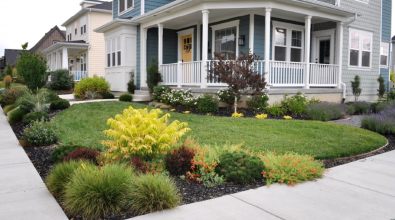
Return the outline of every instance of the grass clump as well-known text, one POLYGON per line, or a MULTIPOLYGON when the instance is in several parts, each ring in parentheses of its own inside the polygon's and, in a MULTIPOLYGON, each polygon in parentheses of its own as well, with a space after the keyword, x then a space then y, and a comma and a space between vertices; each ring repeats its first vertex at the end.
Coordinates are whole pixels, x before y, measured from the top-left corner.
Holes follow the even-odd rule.
POLYGON ((119 97, 119 101, 130 102, 132 102, 133 98, 133 96, 129 94, 123 94, 119 97))
POLYGON ((85 218, 91 218, 96 219, 110 215, 112 213, 117 213, 126 207, 126 198, 130 193, 133 188, 131 181, 134 177, 132 168, 122 164, 108 164, 100 168, 92 166, 87 166, 85 161, 72 175, 70 184, 66 186, 64 197, 64 202, 66 211, 72 214, 81 216, 85 218))
POLYGON ((25 110, 24 112, 23 110, 18 108, 19 109, 12 110, 14 111, 9 112, 8 117, 8 119, 9 123, 13 123, 17 122, 22 121, 23 118, 25 114, 25 110))
POLYGON ((133 179, 131 186, 131 190, 130 194, 128 198, 128 204, 131 206, 131 210, 139 214, 149 213, 177 207, 180 203, 181 197, 177 189, 175 184, 169 177, 162 175, 145 174, 133 179))
POLYGON ((262 173, 265 178, 268 185, 276 182, 294 186, 297 183, 304 182, 310 180, 314 180, 322 177, 325 170, 323 162, 315 161, 314 158, 308 155, 300 155, 296 153, 286 153, 282 155, 272 152, 264 155, 264 161, 266 168, 262 173))
POLYGON ((46 112, 36 111, 38 112, 33 112, 28 114, 24 116, 22 121, 24 125, 27 125, 34 121, 37 121, 42 119, 43 117, 45 122, 49 121, 49 116, 46 112))
POLYGON ((3 108, 3 111, 5 115, 9 114, 7 113, 19 106, 15 105, 16 104, 10 104, 12 105, 8 105, 3 108))

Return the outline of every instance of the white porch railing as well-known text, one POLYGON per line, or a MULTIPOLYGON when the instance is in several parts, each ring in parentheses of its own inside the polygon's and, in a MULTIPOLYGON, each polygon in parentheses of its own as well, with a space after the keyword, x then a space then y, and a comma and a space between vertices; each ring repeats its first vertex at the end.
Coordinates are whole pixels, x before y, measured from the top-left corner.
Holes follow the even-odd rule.
POLYGON ((160 71, 162 75, 163 85, 176 85, 180 87, 180 86, 185 85, 200 85, 201 83, 201 61, 194 61, 192 62, 181 62, 169 64, 164 64, 160 66, 160 71))
POLYGON ((176 85, 179 83, 177 82, 178 78, 177 74, 178 72, 178 63, 173 63, 171 64, 164 64, 160 66, 160 70, 159 70, 162 75, 162 81, 164 81, 160 84, 167 85, 176 85))
POLYGON ((293 62, 270 61, 269 72, 269 80, 268 84, 272 86, 304 86, 304 75, 306 67, 306 63, 294 62, 293 62))
POLYGON ((338 65, 332 64, 321 64, 311 63, 310 66, 310 80, 309 85, 315 87, 335 87, 338 85, 339 67, 338 65))
POLYGON ((69 71, 70 75, 74 75, 73 76, 74 81, 80 81, 80 80, 88 77, 89 76, 87 71, 69 71))

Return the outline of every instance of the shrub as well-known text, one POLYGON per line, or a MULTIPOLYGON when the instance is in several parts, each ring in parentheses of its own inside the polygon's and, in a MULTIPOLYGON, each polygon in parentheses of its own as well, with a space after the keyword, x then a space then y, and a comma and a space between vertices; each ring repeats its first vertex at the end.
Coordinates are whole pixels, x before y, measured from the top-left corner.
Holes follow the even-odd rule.
POLYGON ((309 180, 313 180, 322 177, 325 170, 323 162, 315 161, 314 158, 308 155, 301 155, 294 153, 287 153, 283 155, 279 155, 275 153, 269 153, 264 156, 264 161, 266 169, 262 173, 266 179, 266 183, 269 185, 276 182, 294 186, 297 183, 304 182, 309 180))
POLYGON ((48 188, 52 195, 57 196, 63 196, 65 191, 65 187, 71 182, 71 178, 76 169, 80 167, 83 162, 85 166, 93 166, 92 164, 80 161, 69 161, 69 162, 57 164, 51 170, 48 176, 45 181, 48 188))
POLYGON ((27 92, 26 89, 18 87, 16 87, 6 90, 5 94, 3 96, 2 94, 3 102, 6 105, 10 105, 15 103, 17 99, 18 99, 24 95, 27 92))
POLYGON ((162 113, 161 109, 154 109, 149 112, 147 108, 143 109, 134 109, 133 107, 129 107, 129 109, 125 109, 122 116, 119 114, 115 116, 115 119, 111 118, 107 120, 107 125, 110 125, 112 129, 105 130, 104 133, 113 140, 102 141, 101 143, 109 147, 106 154, 109 158, 120 158, 124 156, 128 157, 135 154, 150 155, 158 153, 168 149, 187 132, 191 129, 186 127, 189 124, 175 120, 170 124, 168 124, 168 118, 171 116, 168 113, 159 118, 162 113))
POLYGON ((131 181, 134 177, 132 169, 122 164, 108 164, 100 168, 92 166, 86 166, 84 162, 74 173, 71 178, 70 184, 67 185, 65 190, 64 199, 65 208, 69 213, 87 218, 98 219, 109 215, 112 213, 116 215, 123 209, 126 208, 126 197, 130 194, 132 187, 131 181))
POLYGON ((264 110, 271 115, 278 117, 281 115, 285 115, 283 114, 287 113, 287 110, 279 104, 278 103, 274 103, 272 107, 269 107, 264 110))
POLYGON ((231 117, 236 118, 240 118, 244 116, 243 113, 239 113, 235 112, 236 113, 233 113, 231 117))
POLYGON ((357 74, 354 79, 354 81, 351 81, 352 91, 352 92, 355 97, 355 102, 357 102, 362 90, 360 87, 360 78, 357 74))
POLYGON ((194 97, 190 89, 186 90, 181 89, 179 90, 172 89, 170 92, 164 93, 160 96, 162 102, 168 105, 178 106, 179 105, 185 105, 191 107, 195 107, 197 103, 197 98, 194 97))
POLYGON ((88 91, 92 92, 96 92, 97 94, 101 94, 105 92, 110 92, 110 84, 104 79, 102 79, 96 76, 92 77, 94 78, 87 78, 83 79, 78 83, 76 85, 74 90, 75 96, 78 99, 83 99, 85 98, 88 91))
POLYGON ((38 111, 36 112, 28 113, 28 114, 24 116, 22 121, 24 125, 27 125, 34 121, 37 121, 42 119, 43 117, 44 119, 44 121, 47 122, 50 120, 49 117, 49 116, 46 112, 42 112, 38 111))
POLYGON ((182 175, 189 171, 192 165, 191 161, 194 157, 195 153, 195 150, 191 149, 190 149, 186 146, 182 146, 178 149, 172 150, 171 152, 166 155, 166 167, 170 174, 177 175, 182 175))
POLYGON ((218 158, 220 162, 216 168, 216 172, 220 175, 223 175, 227 181, 244 184, 253 182, 254 180, 259 178, 263 169, 264 169, 264 165, 257 156, 253 156, 243 151, 236 151, 230 152, 225 153, 218 158))
POLYGON ((23 140, 24 140, 28 143, 33 146, 47 146, 55 143, 58 139, 58 135, 59 133, 57 124, 56 126, 53 121, 47 122, 46 123, 44 118, 43 118, 39 121, 35 121, 33 122, 25 128, 23 136, 23 140))
POLYGON ((181 204, 181 197, 174 182, 170 178, 163 175, 157 175, 147 174, 145 175, 141 175, 137 178, 134 178, 131 183, 131 191, 129 197, 127 199, 132 211, 139 214, 149 213, 162 210, 174 208, 181 204))
POLYGON ((267 101, 268 103, 269 97, 267 95, 263 94, 259 95, 256 95, 252 96, 250 100, 247 101, 247 105, 250 109, 251 108, 256 111, 263 111, 268 105, 267 101))
POLYGON ((135 155, 131 158, 133 159, 127 164, 132 166, 138 171, 139 171, 144 174, 149 170, 148 165, 144 162, 142 158, 135 155))
POLYGON ((377 81, 379 84, 378 94, 379 98, 383 98, 386 88, 385 87, 385 81, 383 77, 382 76, 379 76, 378 80, 377 78, 377 81))
POLYGON ((59 110, 66 109, 71 106, 70 105, 69 101, 68 101, 64 99, 60 99, 56 100, 50 103, 50 109, 53 110, 59 110))
POLYGON ((119 101, 130 102, 132 102, 133 98, 134 97, 130 94, 123 94, 119 97, 119 101))
POLYGON ((61 163, 63 160, 64 156, 78 148, 86 148, 86 147, 78 145, 72 144, 65 144, 67 145, 62 145, 54 147, 54 148, 50 155, 50 160, 54 163, 61 163))
POLYGON ((47 111, 48 107, 47 107, 46 103, 48 103, 47 96, 48 98, 48 93, 46 90, 42 89, 37 91, 36 90, 36 94, 32 94, 31 92, 25 92, 24 95, 17 99, 16 103, 20 106, 20 108, 26 112, 27 113, 34 111, 43 111, 43 112, 47 111))
POLYGON ((286 94, 281 102, 281 106, 292 114, 296 114, 299 115, 303 114, 306 110, 308 102, 307 99, 307 97, 300 92, 298 92, 295 96, 289 97, 288 98, 288 94, 286 94))
POLYGON ((155 86, 153 93, 153 97, 154 101, 161 102, 162 102, 162 97, 160 97, 164 94, 172 92, 171 91, 170 87, 168 86, 157 86, 156 88, 155 86))
POLYGON ((319 103, 311 104, 307 106, 307 108, 306 113, 309 119, 314 120, 325 121, 334 120, 342 118, 346 115, 346 109, 344 105, 342 104, 333 103, 327 102, 321 102, 319 103))
POLYGON ((110 92, 105 92, 101 94, 102 98, 105 99, 114 99, 114 94, 110 92))
POLYGON ((155 57, 152 57, 151 60, 151 64, 147 69, 147 85, 151 94, 153 93, 154 87, 158 86, 159 83, 162 82, 162 77, 160 73, 159 72, 158 63, 155 57))
POLYGON ((3 108, 3 111, 5 115, 9 114, 7 113, 19 106, 15 105, 16 104, 10 104, 12 105, 8 105, 3 108))
POLYGON ((8 75, 4 78, 3 83, 4 87, 7 89, 9 89, 11 86, 12 81, 12 77, 9 75, 8 75))
POLYGON ((25 49, 29 46, 27 42, 26 44, 22 45, 23 50, 20 54, 20 57, 17 63, 18 74, 23 78, 28 89, 34 92, 43 87, 47 83, 49 74, 47 71, 48 70, 47 59, 40 53, 36 54, 30 53, 31 52, 25 49))
POLYGON ((265 78, 257 71, 255 71, 254 63, 261 58, 255 54, 249 53, 251 52, 246 53, 240 52, 240 56, 234 60, 226 61, 222 55, 218 53, 214 53, 215 59, 219 59, 215 62, 211 62, 211 64, 208 77, 206 78, 209 80, 217 80, 224 83, 228 84, 228 89, 233 93, 235 97, 234 104, 234 113, 237 113, 237 109, 238 97, 243 90, 250 89, 253 91, 253 94, 260 93, 264 89, 266 85, 265 78))
MULTIPOLYGON (((218 97, 219 97, 219 101, 225 103, 229 106, 233 106, 235 101, 235 96, 232 91, 228 89, 224 90, 220 89, 217 93, 218 97)), ((241 101, 241 95, 240 93, 237 97, 238 102, 240 103, 241 101)))
POLYGON ((257 114, 255 117, 255 118, 260 119, 266 119, 267 118, 267 114, 257 114))
POLYGON ((388 99, 391 100, 395 100, 395 89, 391 89, 388 93, 388 99))
POLYGON ((378 113, 385 110, 395 109, 395 101, 391 101, 387 102, 379 102, 376 107, 376 112, 378 113))
POLYGON ((393 102, 388 104, 384 107, 380 107, 380 108, 377 114, 373 114, 363 118, 362 121, 361 127, 370 130, 374 131, 381 134, 395 134, 395 105, 393 102))
POLYGON ((49 83, 48 87, 53 90, 69 90, 73 88, 74 86, 74 80, 72 75, 70 75, 68 70, 66 69, 60 69, 51 73, 51 80, 49 83))
POLYGON ((57 93, 49 92, 46 98, 46 100, 49 104, 50 103, 57 100, 62 99, 56 94, 57 93))
POLYGON ((130 79, 128 83, 127 84, 128 88, 128 92, 132 94, 134 94, 134 93, 137 88, 134 81, 134 71, 132 71, 128 74, 130 74, 130 79))
POLYGON ((12 65, 11 67, 10 61, 8 61, 5 71, 6 76, 9 75, 7 76, 12 76, 12 70, 13 72, 12 67, 12 65))
POLYGON ((200 97, 196 99, 197 104, 196 106, 199 111, 203 112, 207 112, 218 111, 219 109, 219 103, 218 98, 213 95, 207 93, 202 96, 204 97, 200 97))
POLYGON ((348 113, 351 115, 353 115, 355 113, 355 109, 353 105, 345 105, 345 109, 346 108, 348 113))
POLYGON ((370 103, 366 102, 356 102, 353 104, 355 109, 355 114, 365 114, 369 113, 370 109, 370 103))
POLYGON ((22 110, 20 109, 16 109, 8 113, 8 119, 9 123, 13 123, 22 121, 23 117, 25 114, 26 113, 22 110))
POLYGON ((68 153, 63 157, 63 161, 78 160, 86 160, 92 162, 96 164, 97 162, 97 157, 98 157, 100 153, 96 150, 91 149, 87 148, 78 148, 68 153))

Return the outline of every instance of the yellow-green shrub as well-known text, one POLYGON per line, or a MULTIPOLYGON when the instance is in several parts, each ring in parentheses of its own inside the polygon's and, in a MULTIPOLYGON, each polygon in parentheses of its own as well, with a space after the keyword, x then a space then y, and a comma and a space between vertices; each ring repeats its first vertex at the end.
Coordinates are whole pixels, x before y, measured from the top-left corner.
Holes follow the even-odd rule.
POLYGON ((10 75, 7 75, 4 79, 3 84, 5 88, 9 89, 11 86, 12 79, 10 75))
POLYGON ((313 180, 322 177, 325 171, 324 164, 321 162, 313 160, 315 159, 308 155, 301 155, 294 153, 287 153, 283 155, 279 155, 273 152, 265 155, 264 158, 264 162, 266 169, 262 173, 265 178, 268 185, 276 182, 294 186, 297 183, 304 182, 309 180, 313 180))
POLYGON ((106 92, 110 92, 110 84, 104 79, 102 79, 96 76, 92 77, 94 78, 87 78, 83 79, 75 86, 74 91, 76 98, 80 99, 84 99, 88 91, 93 92, 95 92, 99 94, 106 92))
POLYGON ((113 118, 108 119, 107 123, 112 129, 105 130, 104 133, 113 140, 102 141, 102 144, 108 146, 109 148, 106 153, 107 159, 126 158, 130 157, 132 154, 147 155, 153 155, 169 149, 187 132, 191 130, 187 123, 176 120, 169 124, 168 123, 169 114, 159 117, 163 112, 159 109, 154 109, 149 112, 147 108, 143 109, 134 109, 133 107, 129 107, 129 109, 125 109, 122 114, 117 115, 113 118))

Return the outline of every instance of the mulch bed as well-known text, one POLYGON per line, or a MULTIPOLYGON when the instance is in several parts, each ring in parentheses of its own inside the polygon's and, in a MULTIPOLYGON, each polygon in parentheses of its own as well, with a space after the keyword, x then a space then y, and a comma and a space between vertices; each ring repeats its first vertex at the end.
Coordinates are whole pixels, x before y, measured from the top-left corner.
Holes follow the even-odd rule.
MULTIPOLYGON (((262 180, 258 180, 251 184, 245 184, 245 185, 229 183, 223 185, 210 188, 207 188, 202 184, 192 181, 185 182, 178 177, 174 177, 174 179, 182 197, 182 204, 188 204, 203 201, 218 197, 264 186, 267 184, 262 180)), ((23 147, 26 153, 42 178, 44 180, 49 173, 54 164, 50 160, 50 155, 53 149, 56 145, 44 147, 23 147)), ((385 135, 388 141, 388 145, 380 151, 359 157, 325 161, 325 167, 329 168, 345 164, 371 156, 383 153, 388 151, 395 150, 395 135, 385 135)), ((137 216, 136 214, 130 213, 121 213, 119 214, 100 219, 107 220, 121 220, 137 216)), ((11 126, 18 139, 21 140, 24 126, 21 122, 11 124, 11 126)), ((233 112, 231 108, 220 108, 220 111, 216 112, 212 112, 212 116, 219 116, 230 117, 233 112)), ((254 117, 257 113, 248 109, 240 108, 238 112, 242 112, 245 117, 254 117)), ((180 107, 176 107, 176 112, 190 111, 192 114, 205 115, 207 113, 202 113, 195 110, 180 107)), ((79 216, 67 215, 69 219, 78 220, 84 220, 79 216)), ((53 111, 48 114, 52 118, 61 111, 53 111)), ((295 119, 306 120, 303 116, 291 116, 295 119)), ((62 202, 59 198, 55 198, 63 209, 65 208, 62 202)), ((282 117, 270 117, 274 119, 282 119, 282 117)), ((148 104, 148 102, 138 102, 142 104, 148 104)))

